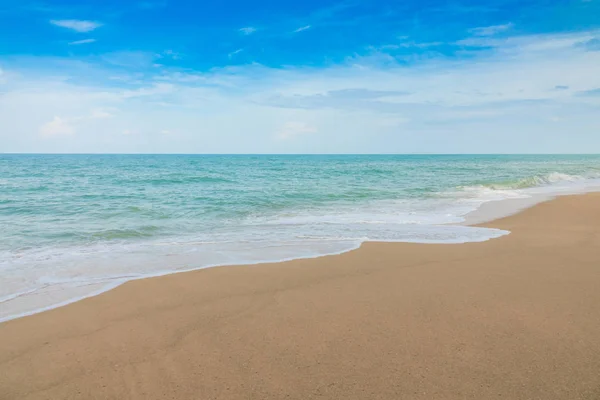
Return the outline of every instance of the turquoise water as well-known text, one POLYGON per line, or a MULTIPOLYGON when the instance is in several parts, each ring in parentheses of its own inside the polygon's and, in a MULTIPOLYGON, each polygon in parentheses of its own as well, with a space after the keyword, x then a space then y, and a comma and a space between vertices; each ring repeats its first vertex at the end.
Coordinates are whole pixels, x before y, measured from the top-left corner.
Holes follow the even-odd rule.
POLYGON ((456 243, 488 240, 507 233, 497 230, 459 226, 465 215, 489 201, 529 197, 537 194, 585 191, 599 186, 600 156, 215 156, 193 155, 0 155, 0 320, 69 302, 102 291, 131 279, 216 265, 254 263, 338 253, 354 248, 366 240, 436 243, 456 243))

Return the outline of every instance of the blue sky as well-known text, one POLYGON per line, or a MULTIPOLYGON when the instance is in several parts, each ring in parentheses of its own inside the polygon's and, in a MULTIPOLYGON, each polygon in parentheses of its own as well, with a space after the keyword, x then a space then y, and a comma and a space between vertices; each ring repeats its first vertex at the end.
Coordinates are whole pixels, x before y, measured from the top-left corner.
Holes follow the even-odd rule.
POLYGON ((339 1, 185 1, 167 0, 125 1, 0 1, 0 152, 244 153, 505 153, 600 152, 600 0, 540 1, 339 1))

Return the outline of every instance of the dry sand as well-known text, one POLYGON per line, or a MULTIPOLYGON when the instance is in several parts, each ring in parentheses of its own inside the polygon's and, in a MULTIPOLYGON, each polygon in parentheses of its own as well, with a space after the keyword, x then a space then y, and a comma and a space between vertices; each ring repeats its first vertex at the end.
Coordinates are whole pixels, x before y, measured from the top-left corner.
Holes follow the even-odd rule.
POLYGON ((0 399, 14 399, 470 399, 600 400, 600 194, 563 197, 486 225, 511 230, 513 234, 485 243, 449 245, 370 243, 353 252, 316 259, 255 266, 215 268, 131 282, 102 295, 55 310, 0 324, 0 399))

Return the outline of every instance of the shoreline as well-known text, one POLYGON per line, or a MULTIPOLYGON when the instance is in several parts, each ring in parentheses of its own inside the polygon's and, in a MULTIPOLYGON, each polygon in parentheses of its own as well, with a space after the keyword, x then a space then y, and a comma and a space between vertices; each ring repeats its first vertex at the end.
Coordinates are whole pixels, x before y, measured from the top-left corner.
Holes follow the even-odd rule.
POLYGON ((512 399, 594 399, 600 392, 600 347, 595 339, 600 335, 600 295, 597 290, 600 280, 598 247, 600 238, 600 194, 562 196, 484 226, 511 231, 510 235, 485 242, 455 245, 368 242, 355 250, 338 255, 276 263, 204 269, 130 281, 108 292, 63 307, 0 324, 0 391, 10 399, 67 398, 77 393, 86 398, 158 398, 177 393, 177 398, 307 398, 314 395, 329 398, 421 398, 425 399, 494 398, 500 394, 512 399))
POLYGON ((507 198, 499 200, 494 200, 482 203, 477 209, 462 216, 465 220, 459 225, 474 226, 481 226, 487 224, 492 223, 496 220, 513 216, 537 205, 565 196, 576 196, 600 192, 600 180, 596 180, 590 186, 583 188, 562 188, 547 192, 543 192, 544 187, 532 188, 529 189, 528 197, 518 198, 507 198))
MULTIPOLYGON (((462 216, 463 222, 441 225, 491 228, 485 225, 492 223, 497 220, 516 215, 539 204, 550 201, 563 196, 569 196, 600 192, 600 180, 594 184, 589 183, 585 188, 553 187, 532 188, 528 190, 553 189, 549 192, 531 193, 527 197, 517 198, 508 198, 487 201, 483 203, 476 209, 462 216)), ((187 273, 207 269, 237 266, 254 266, 263 264, 284 263, 296 260, 306 260, 339 255, 357 250, 367 243, 411 243, 434 244, 440 243, 413 242, 402 240, 395 241, 391 240, 382 241, 378 240, 364 240, 350 248, 330 253, 317 254, 273 260, 261 260, 253 262, 229 264, 216 264, 177 270, 167 270, 136 277, 122 278, 114 277, 115 282, 81 296, 76 296, 70 299, 51 305, 0 318, 0 324, 60 308, 97 296, 110 291, 129 282, 166 276, 173 274, 187 273)), ((479 241, 448 243, 455 245, 469 243, 477 243, 482 241, 495 240, 511 232, 479 241)), ((23 295, 18 293, 17 298, 23 295)))

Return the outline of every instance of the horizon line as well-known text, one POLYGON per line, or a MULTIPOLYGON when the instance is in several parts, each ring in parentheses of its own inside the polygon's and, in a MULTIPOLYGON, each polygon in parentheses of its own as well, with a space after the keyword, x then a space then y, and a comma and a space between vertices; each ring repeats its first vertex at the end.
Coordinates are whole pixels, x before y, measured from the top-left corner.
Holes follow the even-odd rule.
POLYGON ((521 155, 525 156, 532 155, 576 155, 587 156, 600 155, 600 153, 429 153, 425 152, 421 153, 116 153, 89 153, 85 152, 79 153, 66 153, 19 152, 0 152, 0 156, 3 155, 133 155, 178 156, 421 156, 425 155, 436 156, 476 156, 521 155))

